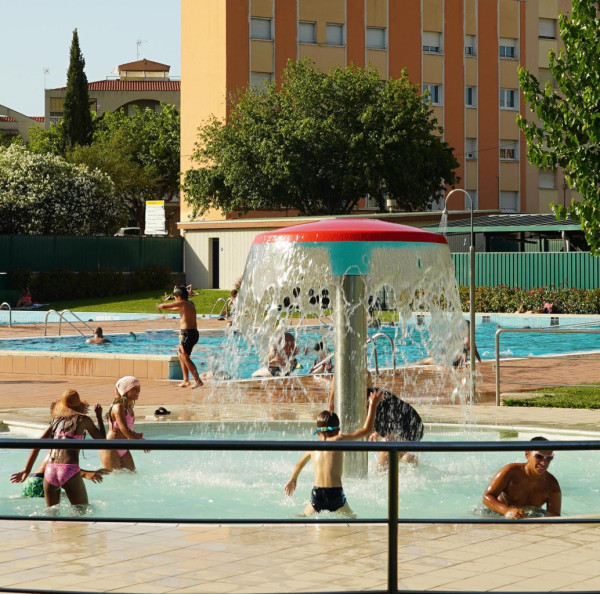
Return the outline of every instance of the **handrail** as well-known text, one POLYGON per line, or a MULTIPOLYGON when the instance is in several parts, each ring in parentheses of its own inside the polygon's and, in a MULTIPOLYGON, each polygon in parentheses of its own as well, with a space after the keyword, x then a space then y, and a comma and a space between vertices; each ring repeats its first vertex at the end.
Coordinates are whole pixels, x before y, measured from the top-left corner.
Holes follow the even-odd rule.
MULTIPOLYGON (((91 518, 83 516, 61 517, 59 521, 108 523, 121 522, 143 522, 163 524, 188 524, 195 523, 227 525, 244 524, 264 525, 301 524, 313 523, 317 526, 323 524, 387 524, 388 529, 387 574, 387 593, 398 594, 398 524, 511 524, 596 524, 600 523, 598 518, 582 517, 547 517, 509 520, 503 517, 475 518, 398 518, 398 454, 399 450, 413 452, 470 452, 526 451, 532 446, 530 441, 465 442, 401 442, 297 441, 279 441, 267 440, 257 441, 235 440, 151 440, 152 451, 200 451, 304 451, 309 450, 332 451, 344 451, 389 452, 388 479, 388 511, 386 519, 322 518, 311 520, 304 518, 274 519, 242 519, 154 518, 112 518, 95 516, 91 518)), ((68 449, 74 446, 66 440, 38 439, 28 438, 0 439, 3 449, 68 449)), ((131 450, 141 450, 149 447, 148 441, 124 440, 86 440, 79 442, 76 449, 91 450, 108 449, 113 450, 127 448, 131 450)), ((600 450, 600 440, 584 440, 556 441, 548 440, 543 446, 550 451, 571 451, 600 450)), ((31 522, 31 515, 17 516, 0 515, 0 520, 23 521, 31 522)), ((40 516, 35 517, 36 521, 57 521, 56 515, 40 516)), ((0 592, 14 592, 15 588, 0 587, 0 592)), ((46 589, 42 591, 58 594, 57 590, 46 589)), ((43 592, 28 589, 22 592, 43 592)), ((81 590, 79 594, 92 594, 81 590)))
POLYGON ((326 358, 322 360, 317 364, 310 368, 309 373, 310 374, 315 374, 317 371, 323 367, 334 357, 334 353, 330 353, 326 358))
POLYGON ((9 322, 8 327, 11 328, 12 326, 12 309, 9 303, 5 302, 4 302, 0 304, 0 310, 4 309, 4 306, 7 306, 9 313, 9 322))
POLYGON ((211 317, 217 305, 222 301, 225 308, 226 314, 227 314, 229 310, 227 307, 228 303, 226 298, 221 297, 219 298, 218 298, 210 312, 208 316, 209 317, 211 317))
POLYGON ((382 337, 386 338, 390 342, 392 358, 392 362, 393 374, 396 375, 396 354, 394 342, 392 338, 388 335, 382 332, 379 332, 370 337, 367 340, 367 344, 371 343, 373 346, 373 350, 375 362, 375 366, 376 374, 379 375, 377 351, 375 343, 375 339, 382 337))
POLYGON ((44 332, 43 336, 47 336, 47 330, 48 318, 52 312, 59 316, 59 322, 58 335, 62 334, 61 333, 61 328, 63 319, 67 323, 82 336, 85 336, 83 332, 76 327, 73 323, 65 318, 65 314, 69 313, 74 316, 77 320, 83 324, 93 333, 93 329, 89 325, 70 310, 65 309, 60 312, 54 309, 49 309, 46 313, 44 320, 44 332))
POLYGON ((496 406, 500 406, 501 403, 500 398, 500 335, 503 333, 562 333, 585 334, 600 334, 600 329, 563 328, 553 327, 547 328, 501 328, 496 331, 495 336, 495 350, 496 378, 496 406))
POLYGON ((94 333, 94 329, 92 328, 84 321, 78 316, 68 309, 64 309, 60 311, 61 316, 59 322, 59 336, 61 332, 61 325, 63 320, 71 325, 75 329, 79 331, 82 336, 85 335, 75 327, 70 321, 66 319, 65 314, 70 313, 76 320, 80 322, 89 329, 92 334, 94 333))

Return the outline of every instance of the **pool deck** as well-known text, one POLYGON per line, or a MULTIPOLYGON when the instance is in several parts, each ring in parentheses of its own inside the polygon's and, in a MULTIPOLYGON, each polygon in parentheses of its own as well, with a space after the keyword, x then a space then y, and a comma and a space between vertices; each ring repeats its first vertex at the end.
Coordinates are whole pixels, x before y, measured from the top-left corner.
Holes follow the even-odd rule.
MULTIPOLYGON (((229 526, 42 522, 31 519, 24 521, 0 521, 0 587, 126 592, 285 592, 387 589, 387 528, 380 525, 333 525, 229 526)), ((413 590, 529 591, 600 590, 600 518, 598 524, 532 525, 509 523, 497 526, 408 524, 399 527, 399 588, 413 590)), ((176 382, 145 380, 136 413, 139 421, 164 422, 152 413, 160 405, 173 411, 168 420, 241 420, 268 419, 313 420, 326 401, 330 383, 326 380, 291 380, 237 383, 225 400, 218 383, 193 391, 178 388, 176 382)), ((420 386, 428 386, 439 370, 428 369, 383 376, 380 383, 414 403, 426 421, 487 424, 514 427, 543 427, 597 431, 600 411, 494 407, 495 376, 492 361, 478 366, 478 404, 467 407, 453 405, 448 397, 431 398, 420 386)), ((108 406, 113 396, 113 382, 92 377, 42 376, 0 373, 0 420, 46 424, 48 407, 67 387, 76 387, 85 399, 108 406)), ((515 392, 532 387, 600 382, 599 356, 584 356, 502 362, 502 392, 515 392)), ((157 320, 153 322, 102 322, 105 333, 139 331, 149 328, 177 328, 177 320, 157 320)), ((0 329, 0 337, 41 336, 41 325, 0 329)), ((224 328, 221 320, 199 320, 201 328, 224 328)), ((6 480, 3 493, 14 494, 6 480)))

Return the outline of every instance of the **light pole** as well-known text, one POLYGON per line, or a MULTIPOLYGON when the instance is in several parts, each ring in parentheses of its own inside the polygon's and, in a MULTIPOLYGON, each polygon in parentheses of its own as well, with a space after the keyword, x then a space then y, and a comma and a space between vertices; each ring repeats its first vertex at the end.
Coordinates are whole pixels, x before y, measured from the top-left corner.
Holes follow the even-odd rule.
POLYGON ((568 185, 565 177, 563 180, 562 188, 563 190, 563 207, 566 207, 566 192, 568 185))
POLYGON ((475 339, 475 309, 474 305, 475 281, 475 248, 473 224, 473 201, 471 196, 465 189, 457 188, 448 193, 444 202, 444 209, 442 215, 442 219, 448 214, 447 205, 448 199, 456 192, 462 192, 469 198, 471 214, 470 221, 470 248, 469 252, 470 274, 469 293, 470 315, 470 327, 469 331, 470 351, 470 402, 475 403, 475 354, 476 350, 475 339))

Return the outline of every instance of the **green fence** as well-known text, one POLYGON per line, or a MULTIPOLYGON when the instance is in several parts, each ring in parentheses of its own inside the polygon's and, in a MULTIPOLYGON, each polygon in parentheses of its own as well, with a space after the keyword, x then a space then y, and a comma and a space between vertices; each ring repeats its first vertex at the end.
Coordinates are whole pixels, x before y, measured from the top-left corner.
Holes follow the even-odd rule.
POLYGON ((152 265, 166 266, 176 273, 183 272, 183 237, 96 237, 74 236, 36 236, 0 235, 0 272, 8 272, 15 269, 26 269, 36 272, 64 269, 75 271, 92 271, 102 269, 111 269, 129 272, 145 268, 152 265))
MULTIPOLYGON (((500 285, 520 288, 526 290, 531 288, 549 286, 591 289, 600 288, 600 258, 591 256, 588 252, 562 253, 558 252, 542 253, 494 253, 475 254, 475 285, 492 287, 500 285)), ((459 285, 469 286, 469 253, 453 253, 452 258, 455 265, 457 281, 459 285)))

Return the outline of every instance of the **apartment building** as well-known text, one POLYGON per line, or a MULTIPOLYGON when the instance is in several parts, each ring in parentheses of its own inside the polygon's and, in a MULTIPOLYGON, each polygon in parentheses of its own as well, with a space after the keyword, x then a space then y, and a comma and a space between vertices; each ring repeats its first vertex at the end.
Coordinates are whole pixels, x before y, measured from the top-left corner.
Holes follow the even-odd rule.
MULTIPOLYGON (((561 172, 539 172, 527 164, 525 142, 515 122, 517 113, 528 113, 519 90, 517 67, 524 64, 543 82, 551 79, 548 67, 548 50, 559 48, 558 14, 570 12, 570 0, 201 0, 182 0, 182 78, 185 82, 181 92, 182 136, 182 171, 189 169, 198 127, 211 115, 226 117, 226 92, 248 85, 256 86, 277 78, 288 59, 311 58, 324 72, 336 65, 377 65, 383 77, 399 77, 405 67, 411 80, 428 92, 435 115, 459 162, 460 186, 469 192, 477 209, 510 212, 548 212, 550 202, 569 202, 571 197, 561 172)), ((222 220, 227 218, 218 211, 205 214, 204 220, 222 220)), ((192 208, 182 206, 182 221, 188 221, 192 208)))

